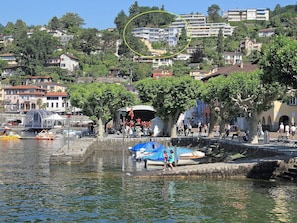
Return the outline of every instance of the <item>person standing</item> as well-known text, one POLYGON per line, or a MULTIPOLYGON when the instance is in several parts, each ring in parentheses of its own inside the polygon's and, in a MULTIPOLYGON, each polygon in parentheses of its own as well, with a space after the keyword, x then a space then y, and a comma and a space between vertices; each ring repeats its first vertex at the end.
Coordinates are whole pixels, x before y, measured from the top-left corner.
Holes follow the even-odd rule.
POLYGON ((227 124, 226 129, 226 137, 228 137, 229 136, 231 127, 230 124, 227 124))
POLYGON ((291 127, 291 131, 292 139, 294 140, 295 133, 296 131, 296 127, 294 123, 291 127))
POLYGON ((169 156, 168 163, 170 170, 173 170, 173 163, 175 162, 175 158, 173 150, 170 150, 170 155, 169 156))
POLYGON ((279 127, 279 131, 282 135, 284 132, 284 126, 283 122, 281 122, 279 127))
POLYGON ((285 127, 286 138, 288 139, 289 138, 289 134, 290 128, 288 124, 286 124, 285 127))
POLYGON ((257 130, 258 136, 259 138, 262 134, 262 130, 263 132, 262 127, 262 125, 260 121, 259 121, 257 126, 257 130))
POLYGON ((169 157, 167 152, 168 151, 164 150, 164 166, 163 171, 166 171, 167 170, 168 160, 169 157))

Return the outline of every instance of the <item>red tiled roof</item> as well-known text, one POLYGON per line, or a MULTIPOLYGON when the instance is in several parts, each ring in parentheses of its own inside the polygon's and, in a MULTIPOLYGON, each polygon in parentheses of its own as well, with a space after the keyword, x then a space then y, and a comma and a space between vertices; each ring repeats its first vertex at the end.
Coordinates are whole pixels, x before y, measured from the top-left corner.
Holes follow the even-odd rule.
POLYGON ((80 60, 78 58, 71 54, 67 53, 63 54, 67 56, 70 58, 76 60, 80 60))
POLYGON ((45 90, 41 88, 33 85, 18 85, 16 86, 4 87, 3 89, 7 90, 11 89, 9 90, 24 89, 32 89, 41 90, 45 90))
POLYGON ((20 92, 22 93, 18 93, 18 95, 31 95, 40 96, 44 96, 45 94, 45 92, 20 92))
POLYGON ((223 75, 227 76, 233 73, 240 72, 249 72, 257 70, 259 68, 257 64, 245 63, 244 62, 241 68, 241 65, 236 65, 223 67, 219 67, 217 72, 215 72, 201 79, 203 81, 205 81, 213 77, 220 76, 218 75, 223 75))
POLYGON ((15 55, 11 53, 8 53, 4 54, 0 54, 0 58, 1 57, 13 56, 15 55))
POLYGON ((48 97, 53 96, 63 96, 67 97, 69 95, 65 92, 47 92, 46 96, 48 97))

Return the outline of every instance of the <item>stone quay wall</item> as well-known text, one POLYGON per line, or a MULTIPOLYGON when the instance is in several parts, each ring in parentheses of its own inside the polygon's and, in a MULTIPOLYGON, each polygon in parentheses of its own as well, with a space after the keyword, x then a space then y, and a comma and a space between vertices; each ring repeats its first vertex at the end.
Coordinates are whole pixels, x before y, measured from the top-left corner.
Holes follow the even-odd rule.
MULTIPOLYGON (((274 148, 273 145, 254 145, 228 140, 224 140, 205 138, 186 137, 177 139, 163 138, 153 138, 153 140, 171 146, 206 147, 223 150, 227 152, 234 152, 251 154, 256 158, 248 160, 225 162, 220 162, 183 166, 176 166, 173 171, 160 171, 152 170, 133 173, 128 174, 135 177, 173 177, 181 178, 185 177, 222 178, 232 178, 237 177, 265 179, 274 179, 279 178, 293 181, 297 181, 297 160, 294 156, 282 153, 280 148, 274 148)), ((144 142, 150 140, 147 138, 107 138, 100 140, 96 138, 84 138, 71 142, 69 149, 67 144, 52 154, 50 158, 50 164, 55 165, 63 165, 82 164, 92 155, 95 150, 108 150, 112 149, 116 152, 120 152, 123 148, 128 149, 138 143, 144 142)))
MULTIPOLYGON (((52 165, 62 165, 83 164, 86 160, 88 158, 93 154, 95 150, 109 150, 120 151, 124 148, 126 151, 130 147, 134 146, 136 144, 150 140, 147 138, 107 138, 101 140, 97 138, 89 138, 85 137, 87 138, 82 138, 74 141, 70 141, 68 149, 68 143, 62 147, 55 152, 51 154, 49 162, 52 165)), ((153 140, 165 144, 169 144, 170 138, 159 138, 153 140)))

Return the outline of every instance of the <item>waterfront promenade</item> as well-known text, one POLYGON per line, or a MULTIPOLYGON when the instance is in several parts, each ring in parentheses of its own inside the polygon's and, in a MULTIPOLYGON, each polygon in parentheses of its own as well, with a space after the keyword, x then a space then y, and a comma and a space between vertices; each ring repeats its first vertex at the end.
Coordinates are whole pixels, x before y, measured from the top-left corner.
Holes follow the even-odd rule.
MULTIPOLYGON (((153 169, 149 169, 135 173, 126 172, 127 175, 134 177, 144 177, 148 178, 161 177, 231 177, 248 177, 266 179, 271 178, 278 170, 282 166, 289 160, 297 156, 297 151, 296 147, 289 146, 276 143, 277 138, 270 138, 270 143, 264 144, 261 138, 259 144, 252 144, 240 142, 237 140, 231 140, 231 138, 223 140, 216 138, 213 139, 205 137, 200 138, 197 136, 188 136, 177 139, 179 142, 183 141, 183 143, 190 142, 198 142, 203 140, 205 144, 211 145, 213 143, 218 143, 218 146, 230 149, 231 150, 246 151, 255 154, 255 158, 251 159, 236 160, 227 162, 218 162, 184 166, 176 166, 173 171, 165 171, 153 169), (260 157, 256 157, 258 153, 260 157)), ((96 150, 113 149, 117 152, 125 151, 126 154, 129 147, 141 142, 148 141, 150 138, 123 138, 122 135, 115 135, 111 134, 101 140, 97 138, 83 138, 72 141, 70 145, 65 145, 57 151, 52 154, 49 161, 51 165, 75 165, 84 163, 87 158, 96 150)), ((170 138, 157 137, 152 139, 165 143, 172 142, 170 138)), ((296 161, 289 163, 291 164, 285 168, 294 168, 295 162, 296 161)))

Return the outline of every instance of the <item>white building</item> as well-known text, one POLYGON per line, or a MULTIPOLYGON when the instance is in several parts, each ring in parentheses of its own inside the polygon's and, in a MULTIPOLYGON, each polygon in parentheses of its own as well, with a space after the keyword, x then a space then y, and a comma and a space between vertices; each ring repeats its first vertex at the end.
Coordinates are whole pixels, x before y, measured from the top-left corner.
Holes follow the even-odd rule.
POLYGON ((222 30, 224 37, 232 35, 234 28, 227 23, 207 23, 206 16, 199 14, 184 14, 177 17, 175 21, 167 28, 158 28, 142 27, 133 29, 133 35, 136 37, 147 40, 150 42, 163 41, 168 42, 169 46, 176 46, 178 40, 178 36, 180 35, 183 28, 185 28, 188 37, 194 38, 203 37, 217 37, 221 29, 222 30))
POLYGON ((68 94, 65 92, 47 92, 43 98, 43 103, 46 104, 46 110, 54 112, 59 113, 67 111, 70 107, 70 103, 69 101, 68 94))
POLYGON ((268 21, 269 19, 269 10, 267 9, 257 8, 259 9, 232 9, 228 10, 226 15, 225 16, 229 22, 236 21, 254 20, 259 21, 268 21))
POLYGON ((67 70, 72 72, 73 71, 77 69, 78 69, 79 65, 79 59, 71 54, 62 54, 60 57, 60 68, 64 69, 68 69, 67 70))

